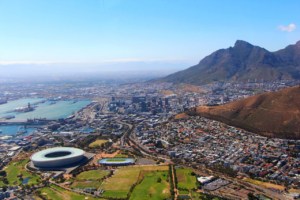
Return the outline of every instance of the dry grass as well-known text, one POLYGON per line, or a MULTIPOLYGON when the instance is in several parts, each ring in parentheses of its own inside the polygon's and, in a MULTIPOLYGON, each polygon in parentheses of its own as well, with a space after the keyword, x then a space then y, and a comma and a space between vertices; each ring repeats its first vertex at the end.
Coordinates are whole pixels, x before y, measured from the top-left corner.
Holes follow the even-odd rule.
POLYGON ((293 188, 289 190, 289 193, 300 193, 300 189, 297 189, 293 188))
POLYGON ((90 144, 89 145, 90 148, 94 148, 99 147, 103 145, 109 141, 107 140, 103 140, 99 139, 95 141, 90 144))
POLYGON ((274 189, 282 191, 286 188, 284 186, 271 183, 267 182, 263 182, 263 181, 256 180, 249 178, 248 178, 243 179, 247 182, 251 183, 255 185, 261 186, 269 189, 274 189))
POLYGON ((182 113, 175 115, 175 119, 185 119, 189 117, 186 113, 182 113))
POLYGON ((205 93, 206 92, 205 89, 202 88, 202 87, 194 85, 188 84, 182 84, 178 87, 181 89, 186 92, 202 93, 205 93))
POLYGON ((169 90, 162 90, 161 93, 162 94, 166 96, 172 95, 175 93, 173 91, 169 90))
POLYGON ((257 95, 218 106, 210 106, 212 107, 202 106, 198 107, 197 111, 199 115, 216 120, 254 132, 269 137, 276 137, 288 139, 296 139, 300 138, 299 126, 300 114, 300 87, 291 87, 275 92, 270 92, 257 95))

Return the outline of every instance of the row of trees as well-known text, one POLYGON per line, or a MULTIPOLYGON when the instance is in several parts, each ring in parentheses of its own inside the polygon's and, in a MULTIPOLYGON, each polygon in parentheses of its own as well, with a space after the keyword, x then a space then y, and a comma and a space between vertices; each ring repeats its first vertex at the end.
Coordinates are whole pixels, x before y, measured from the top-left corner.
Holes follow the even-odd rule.
POLYGON ((174 166, 170 165, 169 166, 169 170, 170 184, 170 188, 171 198, 174 199, 175 193, 174 191, 175 187, 173 177, 172 167, 174 166))

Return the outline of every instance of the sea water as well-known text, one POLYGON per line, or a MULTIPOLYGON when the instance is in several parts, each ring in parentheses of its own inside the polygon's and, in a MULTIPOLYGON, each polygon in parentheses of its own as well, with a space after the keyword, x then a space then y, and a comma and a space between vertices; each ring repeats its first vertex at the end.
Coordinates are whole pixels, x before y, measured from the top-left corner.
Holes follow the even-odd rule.
POLYGON ((40 102, 44 100, 45 99, 19 99, 21 100, 12 101, 5 104, 0 105, 0 118, 3 117, 10 115, 14 115, 16 117, 15 118, 8 120, 9 122, 20 121, 26 121, 27 119, 40 118, 44 118, 52 120, 56 120, 61 118, 65 118, 73 114, 79 110, 87 106, 90 102, 89 100, 83 100, 77 101, 69 100, 55 101, 54 103, 50 103, 52 102, 47 100, 45 102, 37 104, 35 110, 30 112, 14 112, 14 109, 18 107, 24 107, 28 105, 29 102, 32 105, 38 102, 40 102))
POLYGON ((14 135, 21 130, 23 131, 26 130, 26 132, 27 133, 21 134, 25 136, 30 134, 36 130, 36 128, 32 127, 28 127, 25 129, 24 130, 24 125, 19 125, 15 124, 17 125, 0 125, 0 131, 1 129, 0 138, 2 134, 3 135, 14 135))
MULTIPOLYGON (((25 122, 29 119, 38 118, 45 118, 51 120, 56 120, 62 118, 66 118, 71 115, 90 104, 91 101, 87 100, 81 100, 77 101, 71 100, 65 100, 51 101, 44 99, 38 98, 34 99, 30 99, 21 99, 9 102, 5 104, 0 105, 0 118, 10 115, 14 115, 16 117, 5 121, 12 122, 25 122), (28 105, 29 102, 32 106, 36 106, 34 111, 28 112, 14 112, 14 109, 20 107, 24 107, 28 105)), ((0 125, 0 135, 15 135, 19 130, 24 130, 24 126, 16 123, 17 124, 0 125)), ((31 127, 27 127, 26 131, 28 131, 23 135, 27 135, 33 132, 36 128, 31 127)))

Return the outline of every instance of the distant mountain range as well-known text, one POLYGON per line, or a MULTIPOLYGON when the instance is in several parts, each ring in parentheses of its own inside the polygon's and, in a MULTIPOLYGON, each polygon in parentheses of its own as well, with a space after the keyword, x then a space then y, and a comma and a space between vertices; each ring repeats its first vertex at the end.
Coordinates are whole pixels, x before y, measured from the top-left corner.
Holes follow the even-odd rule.
POLYGON ((296 86, 288 88, 275 92, 270 92, 250 97, 219 106, 201 106, 191 110, 189 113, 198 115, 217 120, 238 127, 260 134, 265 136, 292 139, 300 139, 300 86, 296 86))
POLYGON ((251 44, 242 40, 238 40, 233 47, 218 50, 201 60, 198 64, 187 69, 167 76, 159 80, 162 81, 177 83, 185 83, 199 85, 210 83, 216 81, 242 81, 255 80, 259 81, 264 80, 264 81, 288 79, 300 79, 300 40, 294 45, 290 45, 283 49, 275 52, 270 52, 263 48, 251 44))

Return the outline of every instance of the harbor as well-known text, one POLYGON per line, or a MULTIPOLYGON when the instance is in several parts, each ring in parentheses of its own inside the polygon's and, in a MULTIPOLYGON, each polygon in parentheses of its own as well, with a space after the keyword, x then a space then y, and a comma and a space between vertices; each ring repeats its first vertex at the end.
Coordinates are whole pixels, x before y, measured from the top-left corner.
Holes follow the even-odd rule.
POLYGON ((42 126, 35 125, 37 126, 29 126, 22 124, 6 124, 4 125, 0 125, 0 135, 13 135, 20 136, 20 135, 24 136, 29 135, 42 126))
POLYGON ((49 122, 67 118, 75 115, 73 114, 77 112, 89 105, 92 102, 88 100, 59 100, 36 98, 23 98, 25 99, 12 100, 0 105, 0 136, 24 136, 29 135, 40 128, 44 125, 49 123, 49 122))
POLYGON ((38 98, 32 99, 22 99, 10 101, 5 104, 0 105, 0 123, 25 123, 31 120, 37 119, 46 120, 56 120, 66 118, 85 107, 92 102, 88 100, 56 100, 56 101, 38 98))

